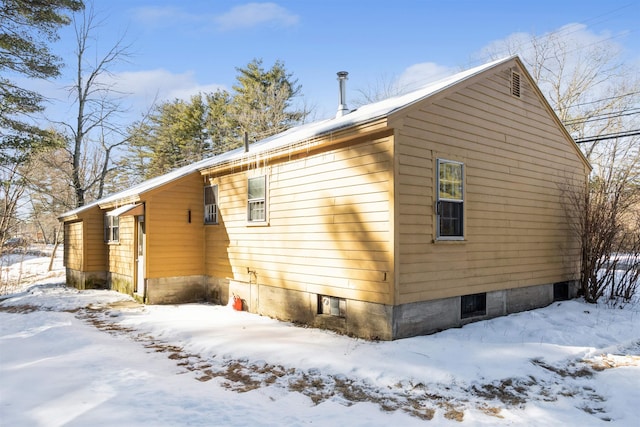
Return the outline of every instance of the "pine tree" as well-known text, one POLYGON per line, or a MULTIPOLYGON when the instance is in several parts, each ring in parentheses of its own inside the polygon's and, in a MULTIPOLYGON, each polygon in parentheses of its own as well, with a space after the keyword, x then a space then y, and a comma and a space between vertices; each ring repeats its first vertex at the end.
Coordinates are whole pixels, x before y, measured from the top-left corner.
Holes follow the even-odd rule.
POLYGON ((300 110, 291 110, 292 99, 300 94, 301 88, 296 79, 292 79, 292 74, 287 72, 284 65, 281 61, 276 61, 272 68, 265 71, 261 59, 255 59, 244 68, 235 68, 239 73, 237 79, 237 84, 233 86, 235 94, 231 111, 243 133, 247 132, 250 140, 258 140, 281 132, 298 123, 306 117, 307 113, 300 110))
POLYGON ((57 29, 72 22, 65 12, 83 9, 83 3, 79 0, 50 0, 45 2, 38 0, 0 0, 0 78, 0 161, 0 165, 25 162, 33 150, 60 142, 51 132, 44 131, 24 120, 25 117, 42 111, 42 96, 37 92, 21 87, 6 76, 13 75, 36 79, 52 78, 59 75, 63 61, 49 50, 49 44, 58 39, 57 29))
POLYGON ((245 131, 251 141, 259 140, 283 131, 301 122, 308 115, 307 111, 293 108, 292 103, 302 89, 286 70, 284 64, 278 60, 270 70, 263 69, 261 60, 253 60, 244 68, 236 68, 239 73, 233 95, 224 90, 193 96, 189 101, 175 100, 163 103, 156 107, 148 123, 138 122, 129 129, 131 157, 124 160, 122 169, 144 179, 159 175, 179 166, 214 155, 242 146, 245 131))

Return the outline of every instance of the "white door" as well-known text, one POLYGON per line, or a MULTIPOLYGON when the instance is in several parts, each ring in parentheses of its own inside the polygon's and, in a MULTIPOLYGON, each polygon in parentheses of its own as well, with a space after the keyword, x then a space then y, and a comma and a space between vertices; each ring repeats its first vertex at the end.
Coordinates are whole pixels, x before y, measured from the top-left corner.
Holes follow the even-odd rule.
POLYGON ((136 263, 136 287, 135 291, 137 295, 144 297, 145 291, 145 252, 146 244, 144 215, 136 216, 137 228, 137 240, 136 263))

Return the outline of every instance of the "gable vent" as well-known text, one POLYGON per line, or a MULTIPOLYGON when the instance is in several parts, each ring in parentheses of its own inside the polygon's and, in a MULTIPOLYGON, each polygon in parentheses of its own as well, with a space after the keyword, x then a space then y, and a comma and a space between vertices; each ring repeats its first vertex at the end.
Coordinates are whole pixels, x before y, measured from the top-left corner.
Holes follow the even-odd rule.
POLYGON ((520 79, 520 74, 516 72, 512 72, 511 79, 511 94, 516 97, 520 97, 521 90, 520 79))

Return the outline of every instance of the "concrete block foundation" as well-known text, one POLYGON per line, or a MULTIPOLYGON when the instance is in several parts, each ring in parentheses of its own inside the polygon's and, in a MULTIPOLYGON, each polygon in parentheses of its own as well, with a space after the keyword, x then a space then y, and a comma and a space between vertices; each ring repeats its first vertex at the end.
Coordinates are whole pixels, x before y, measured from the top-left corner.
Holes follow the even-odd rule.
POLYGON ((434 333, 448 328, 457 327, 473 322, 546 306, 554 301, 554 284, 549 284, 489 292, 486 293, 486 308, 482 314, 464 318, 461 314, 461 296, 392 306, 355 300, 346 300, 346 311, 344 316, 321 314, 318 308, 319 295, 315 294, 235 281, 230 281, 229 286, 229 296, 238 295, 243 301, 243 308, 250 312, 283 320, 336 331, 350 336, 378 340, 392 340, 434 333))
POLYGON ((147 278, 146 289, 146 303, 151 304, 173 304, 207 301, 207 281, 205 276, 199 275, 195 276, 191 276, 164 278, 147 278))
POLYGON ((87 289, 109 289, 109 286, 107 278, 107 273, 103 271, 91 272, 87 272, 66 268, 66 285, 82 290, 87 289))

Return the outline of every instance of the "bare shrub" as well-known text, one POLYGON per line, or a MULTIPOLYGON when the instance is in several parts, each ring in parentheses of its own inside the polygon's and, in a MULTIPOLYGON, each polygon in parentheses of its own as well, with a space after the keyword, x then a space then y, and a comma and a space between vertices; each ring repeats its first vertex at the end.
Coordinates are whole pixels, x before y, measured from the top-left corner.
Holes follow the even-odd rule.
POLYGON ((635 296, 640 280, 640 227, 629 225, 629 218, 638 202, 640 188, 630 183, 628 171, 611 168, 605 173, 592 178, 587 188, 581 189, 575 186, 566 185, 564 201, 567 214, 572 220, 572 226, 581 242, 580 293, 587 302, 595 303, 604 296, 611 302, 619 301, 628 302, 635 296))

